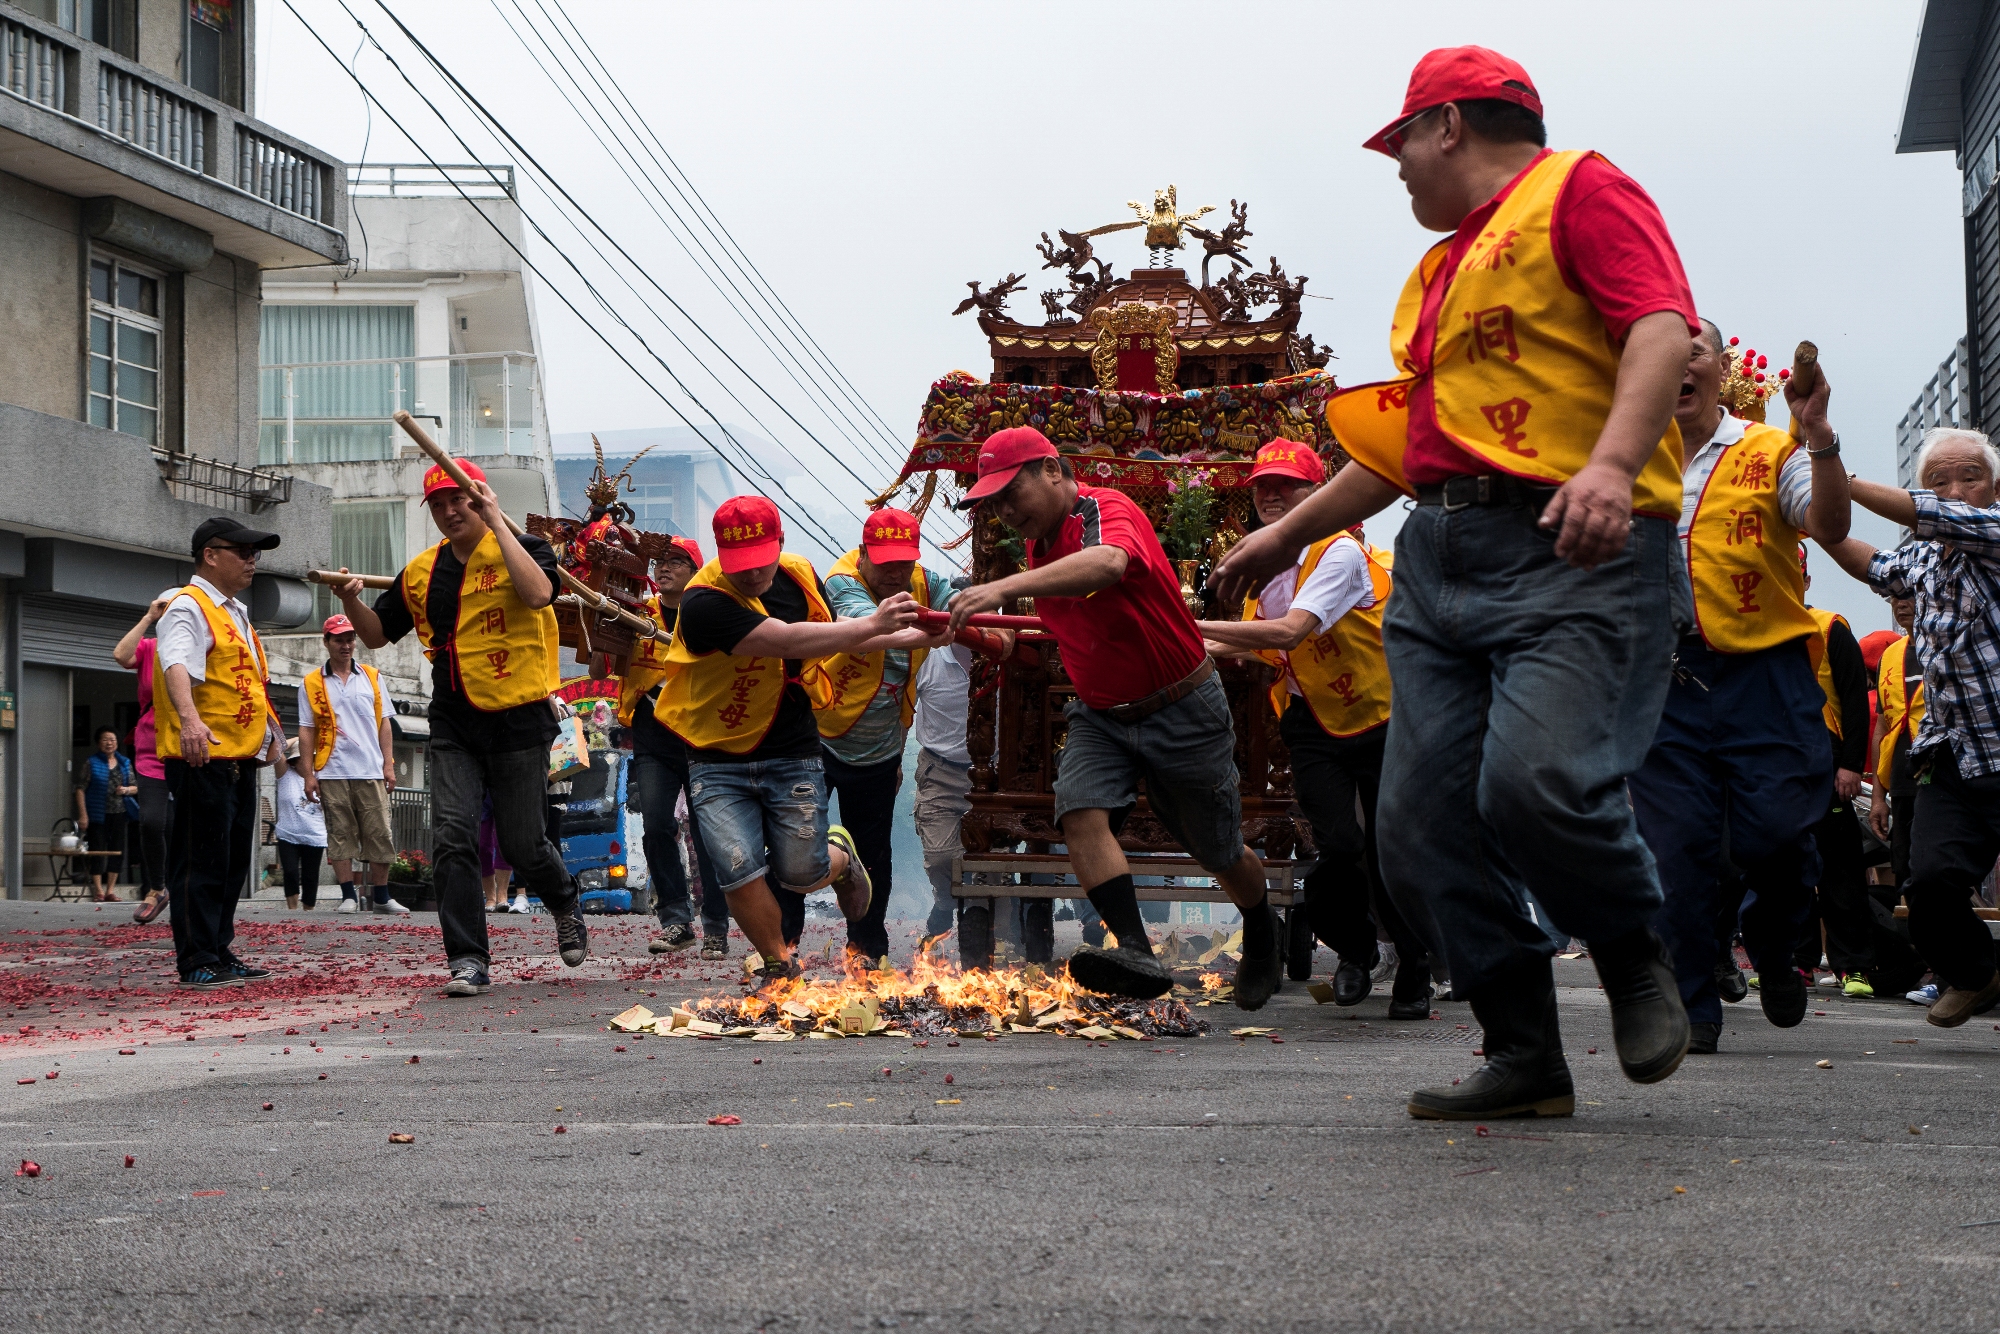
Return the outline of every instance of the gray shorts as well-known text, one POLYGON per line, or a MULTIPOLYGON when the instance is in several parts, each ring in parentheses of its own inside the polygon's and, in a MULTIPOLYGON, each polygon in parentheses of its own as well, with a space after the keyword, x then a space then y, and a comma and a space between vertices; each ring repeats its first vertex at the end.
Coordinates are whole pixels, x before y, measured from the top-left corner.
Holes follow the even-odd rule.
POLYGON ((1054 785, 1056 821, 1073 809, 1103 809, 1111 812, 1114 830, 1137 800, 1136 778, 1144 776, 1150 807, 1163 826, 1204 869, 1217 874, 1233 865, 1243 852, 1238 771, 1234 762, 1234 728, 1222 680, 1217 674, 1180 700, 1133 724, 1122 724, 1076 699, 1065 707, 1068 730, 1054 785))

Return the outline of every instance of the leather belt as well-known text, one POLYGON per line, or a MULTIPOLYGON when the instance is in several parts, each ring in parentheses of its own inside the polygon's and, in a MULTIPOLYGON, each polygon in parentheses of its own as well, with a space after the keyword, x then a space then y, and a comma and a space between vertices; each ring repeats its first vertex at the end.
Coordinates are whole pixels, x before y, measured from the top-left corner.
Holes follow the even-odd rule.
POLYGON ((1136 723, 1187 696, 1209 679, 1216 672, 1213 658, 1204 657, 1202 663, 1186 677, 1139 700, 1111 707, 1100 711, 1122 725, 1136 723))
POLYGON ((1532 484, 1504 474, 1454 476, 1441 484, 1417 487, 1417 504, 1422 505, 1440 505, 1447 512, 1455 512, 1469 507, 1522 506, 1538 511, 1557 490, 1554 486, 1532 484))

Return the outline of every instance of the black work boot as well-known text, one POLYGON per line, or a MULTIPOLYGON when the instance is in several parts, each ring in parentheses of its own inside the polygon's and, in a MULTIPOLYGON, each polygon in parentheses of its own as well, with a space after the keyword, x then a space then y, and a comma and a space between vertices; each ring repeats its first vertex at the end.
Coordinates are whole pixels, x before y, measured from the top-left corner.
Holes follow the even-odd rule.
POLYGON ((1590 941, 1590 952, 1610 1005, 1615 1044, 1624 1074, 1636 1083, 1653 1083, 1666 1079, 1680 1066, 1690 1043, 1690 1028, 1666 945, 1652 928, 1643 928, 1609 942, 1590 941))
POLYGON ((993 944, 992 909, 984 904, 968 904, 960 910, 958 937, 961 968, 967 971, 990 968, 992 964, 993 944))
POLYGON ((1430 1017, 1433 991, 1428 963, 1425 959, 1400 957, 1394 978, 1387 1017, 1391 1019, 1426 1020, 1430 1017))
POLYGON ((1256 941, 1262 948, 1253 947, 1253 935, 1248 925, 1249 913, 1245 912, 1246 924, 1242 944, 1242 953, 1233 980, 1232 995, 1235 1006, 1245 1010, 1260 1009, 1281 986, 1283 961, 1279 944, 1279 928, 1275 912, 1266 904, 1249 911, 1264 913, 1268 926, 1256 941))
POLYGON ((1412 1094, 1406 1108, 1417 1119, 1463 1120, 1519 1116, 1570 1116, 1575 1109, 1574 1085, 1562 1051, 1551 965, 1547 959, 1538 959, 1507 976, 1488 983, 1469 996, 1473 1012, 1482 1025, 1485 1064, 1455 1085, 1422 1089, 1412 1094))

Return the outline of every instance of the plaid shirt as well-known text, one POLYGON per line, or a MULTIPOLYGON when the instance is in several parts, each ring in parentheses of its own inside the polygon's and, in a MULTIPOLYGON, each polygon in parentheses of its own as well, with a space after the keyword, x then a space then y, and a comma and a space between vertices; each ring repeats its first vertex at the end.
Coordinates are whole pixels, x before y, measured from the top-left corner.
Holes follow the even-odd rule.
POLYGON ((1879 594, 1915 599, 1914 646, 1923 665, 1927 711, 1909 751, 1913 759, 1941 744, 1947 744, 1962 776, 1974 778, 2000 773, 2000 509, 1977 509, 1963 503, 1942 501, 1931 491, 1915 491, 1915 539, 1893 552, 1876 552, 1868 567, 1868 582, 1879 594))

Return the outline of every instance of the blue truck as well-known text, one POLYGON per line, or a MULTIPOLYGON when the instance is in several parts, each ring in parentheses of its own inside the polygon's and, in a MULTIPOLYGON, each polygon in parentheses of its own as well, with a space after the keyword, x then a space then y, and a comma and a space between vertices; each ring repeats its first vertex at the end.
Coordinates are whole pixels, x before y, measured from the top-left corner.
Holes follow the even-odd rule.
POLYGON ((563 781, 570 789, 563 804, 561 853, 567 870, 579 881, 584 912, 623 913, 634 909, 628 854, 628 753, 614 747, 591 749, 589 766, 563 781))

